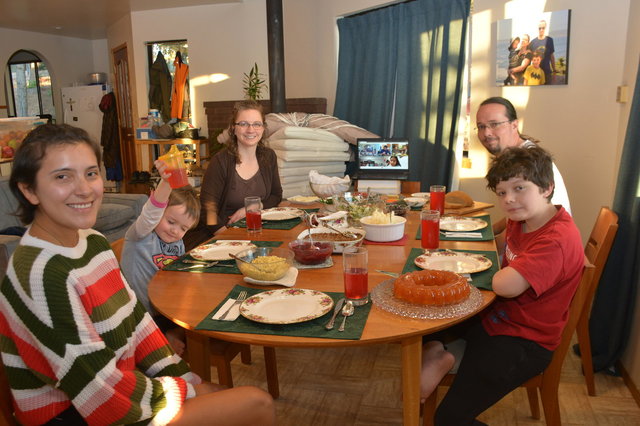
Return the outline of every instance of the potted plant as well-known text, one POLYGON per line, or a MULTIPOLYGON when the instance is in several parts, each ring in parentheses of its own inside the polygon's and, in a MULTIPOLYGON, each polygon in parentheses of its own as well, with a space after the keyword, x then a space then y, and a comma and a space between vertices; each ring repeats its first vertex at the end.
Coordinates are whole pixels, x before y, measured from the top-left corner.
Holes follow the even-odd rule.
POLYGON ((249 73, 244 73, 243 88, 245 92, 245 99, 258 100, 262 99, 262 90, 267 88, 266 82, 264 74, 260 73, 256 62, 251 69, 249 73))

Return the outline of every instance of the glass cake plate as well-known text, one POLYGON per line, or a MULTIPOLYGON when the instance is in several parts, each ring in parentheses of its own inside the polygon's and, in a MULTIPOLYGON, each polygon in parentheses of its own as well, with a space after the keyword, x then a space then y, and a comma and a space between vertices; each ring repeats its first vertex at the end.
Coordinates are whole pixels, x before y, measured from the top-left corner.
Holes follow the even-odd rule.
POLYGON ((470 284, 471 289, 469 297, 460 303, 441 306, 430 306, 414 304, 395 298, 393 294, 393 287, 394 279, 390 279, 382 282, 371 291, 371 297, 374 304, 378 307, 388 312, 401 316, 419 319, 437 319, 454 318, 470 314, 476 311, 481 307, 483 299, 480 290, 470 284))

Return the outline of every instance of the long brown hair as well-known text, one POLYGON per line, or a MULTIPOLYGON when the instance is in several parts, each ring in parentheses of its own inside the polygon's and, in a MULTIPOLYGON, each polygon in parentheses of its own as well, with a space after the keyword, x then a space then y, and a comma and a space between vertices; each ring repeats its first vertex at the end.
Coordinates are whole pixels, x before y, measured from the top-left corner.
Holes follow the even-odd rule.
POLYGON ((235 104, 228 128, 228 132, 230 136, 230 140, 227 145, 227 149, 235 158, 237 164, 241 163, 238 151, 238 141, 235 132, 235 125, 238 115, 242 112, 248 110, 255 110, 260 113, 263 124, 263 133, 261 138, 257 145, 256 156, 261 158, 263 150, 266 148, 265 137, 267 129, 266 118, 262 105, 256 101, 252 100, 243 100, 235 104))

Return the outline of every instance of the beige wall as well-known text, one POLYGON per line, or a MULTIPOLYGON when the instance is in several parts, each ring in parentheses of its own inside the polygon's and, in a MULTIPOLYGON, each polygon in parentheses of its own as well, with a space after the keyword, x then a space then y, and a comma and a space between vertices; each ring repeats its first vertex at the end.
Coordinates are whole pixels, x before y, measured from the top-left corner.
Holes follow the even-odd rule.
MULTIPOLYGON (((77 84, 87 84, 87 74, 94 72, 106 72, 104 41, 93 42, 89 40, 69 37, 64 37, 47 34, 0 28, 0 61, 3 77, 7 61, 16 51, 21 49, 31 51, 35 53, 44 60, 52 76, 54 100, 58 122, 62 122, 62 104, 60 88, 67 87, 77 84)), ((0 86, 0 105, 4 105, 6 101, 3 78, 0 86)))

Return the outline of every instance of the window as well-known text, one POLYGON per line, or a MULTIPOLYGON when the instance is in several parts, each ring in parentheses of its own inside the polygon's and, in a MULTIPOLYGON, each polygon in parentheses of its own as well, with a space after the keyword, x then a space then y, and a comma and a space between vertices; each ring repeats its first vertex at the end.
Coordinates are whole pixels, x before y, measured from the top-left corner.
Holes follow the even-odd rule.
POLYGON ((55 117, 51 79, 48 69, 42 59, 30 52, 23 50, 19 50, 11 56, 8 62, 5 79, 8 113, 9 117, 28 117, 48 114, 55 117))

